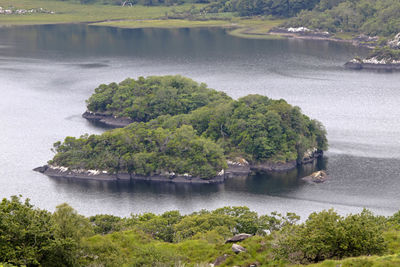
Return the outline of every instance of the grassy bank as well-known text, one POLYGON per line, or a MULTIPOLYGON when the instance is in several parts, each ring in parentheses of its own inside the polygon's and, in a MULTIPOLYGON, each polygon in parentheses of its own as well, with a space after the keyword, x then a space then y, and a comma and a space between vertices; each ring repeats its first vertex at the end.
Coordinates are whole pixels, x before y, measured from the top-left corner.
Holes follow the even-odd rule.
MULTIPOLYGON (((89 23, 93 25, 123 28, 182 28, 205 27, 227 27, 236 28, 229 33, 235 36, 245 38, 270 38, 272 37, 265 34, 272 28, 285 21, 282 20, 243 19, 236 17, 229 13, 219 15, 217 19, 213 18, 209 18, 205 20, 165 19, 175 12, 181 12, 189 9, 194 5, 186 4, 172 7, 160 6, 147 7, 138 5, 131 7, 112 6, 102 5, 83 5, 57 1, 31 0, 0 0, 0 6, 4 8, 31 9, 43 8, 49 11, 55 12, 55 14, 39 13, 20 15, 0 15, 0 26, 32 25, 70 23, 89 23)), ((203 5, 197 4, 194 6, 198 8, 203 5)), ((272 38, 278 38, 274 35, 272 38)))
POLYGON ((229 27, 236 26, 231 21, 219 20, 207 20, 203 21, 195 20, 173 19, 151 19, 147 20, 132 20, 110 21, 102 22, 91 24, 93 25, 102 26, 106 26, 122 28, 133 28, 131 29, 138 28, 181 28, 204 27, 229 27))
POLYGON ((237 25, 238 25, 236 29, 230 31, 230 34, 234 36, 243 38, 260 39, 272 39, 283 38, 276 35, 268 35, 268 32, 273 28, 278 26, 286 20, 272 20, 250 19, 246 20, 242 20, 238 21, 237 25))
POLYGON ((236 18, 229 20, 192 20, 174 19, 142 20, 132 20, 110 21, 95 23, 91 25, 115 27, 122 28, 180 28, 207 27, 217 27, 234 28, 228 33, 236 37, 258 39, 280 38, 279 36, 273 35, 267 35, 268 31, 281 24, 284 20, 272 20, 250 19, 244 19, 236 18))

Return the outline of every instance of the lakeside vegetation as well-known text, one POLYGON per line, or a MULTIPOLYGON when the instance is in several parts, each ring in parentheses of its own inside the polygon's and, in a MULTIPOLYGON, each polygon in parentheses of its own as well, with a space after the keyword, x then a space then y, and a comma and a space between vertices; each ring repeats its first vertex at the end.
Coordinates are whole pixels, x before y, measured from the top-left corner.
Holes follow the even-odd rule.
POLYGON ((0 206, 0 265, 53 266, 207 266, 211 263, 220 266, 289 266, 307 264, 311 266, 395 266, 399 265, 400 245, 400 212, 388 217, 374 215, 369 211, 364 209, 361 213, 342 216, 331 210, 312 213, 305 221, 301 222, 296 214, 290 213, 283 215, 275 213, 259 215, 246 207, 225 207, 211 211, 203 210, 186 215, 181 214, 177 211, 169 211, 159 215, 150 213, 138 214, 123 218, 111 215, 98 215, 87 217, 80 215, 67 204, 60 204, 53 213, 36 208, 26 200, 14 196, 9 199, 2 199, 0 206), (246 233, 253 235, 244 240, 235 242, 246 251, 238 253, 232 252, 232 243, 224 243, 227 239, 239 233, 246 233))
POLYGON ((303 11, 297 16, 287 22, 287 25, 308 27, 313 29, 326 30, 333 33, 338 32, 363 33, 372 36, 392 37, 400 32, 400 2, 396 0, 321 0, 319 4, 311 11, 303 11))
POLYGON ((315 0, 311 1, 293 0, 259 0, 255 1, 243 0, 222 0, 214 1, 204 0, 182 1, 156 1, 146 0, 138 1, 104 0, 61 1, 55 0, 21 0, 17 2, 12 0, 0 0, 0 6, 30 9, 40 7, 55 12, 55 14, 48 14, 4 15, 0 16, 0 25, 14 25, 89 22, 105 23, 101 25, 130 28, 149 27, 154 23, 153 27, 191 27, 214 26, 246 28, 238 37, 259 36, 266 33, 273 27, 281 25, 288 27, 307 27, 311 29, 327 31, 331 33, 346 37, 362 33, 373 36, 377 35, 385 38, 389 38, 400 32, 400 3, 395 0, 315 0), (248 23, 249 16, 253 22, 248 23), (120 6, 125 3, 130 6, 120 6), (142 20, 149 20, 147 23, 142 20), (253 35, 250 31, 255 31, 253 35))
POLYGON ((283 100, 273 100, 261 95, 250 95, 234 100, 224 94, 207 88, 205 84, 198 84, 190 79, 179 76, 153 76, 148 78, 128 79, 118 84, 100 85, 87 102, 89 111, 107 113, 113 116, 127 116, 137 121, 124 128, 108 131, 100 135, 85 135, 78 138, 68 137, 62 142, 56 142, 53 147, 56 154, 49 164, 74 169, 92 169, 106 171, 110 173, 128 173, 134 175, 157 175, 167 173, 187 174, 205 179, 215 177, 222 169, 226 169, 226 159, 240 157, 251 163, 266 163, 301 161, 307 150, 327 150, 327 142, 325 129, 318 121, 310 119, 301 113, 300 108, 291 106, 283 100))
POLYGON ((311 1, 295 0, 259 0, 255 1, 243 0, 225 0, 211 1, 207 0, 163 1, 141 0, 137 1, 107 0, 72 0, 68 1, 50 0, 23 0, 16 2, 12 0, 0 0, 0 6, 30 9, 40 7, 56 13, 54 14, 43 14, 39 13, 20 15, 0 15, 0 25, 20 25, 70 23, 83 22, 101 26, 108 26, 126 28, 145 28, 149 27, 166 28, 199 27, 228 27, 234 29, 229 33, 237 37, 250 38, 282 38, 278 35, 268 35, 269 31, 277 26, 286 27, 306 27, 313 30, 322 31, 328 31, 333 37, 345 40, 351 40, 362 34, 373 36, 379 36, 380 40, 374 40, 370 45, 383 45, 395 35, 400 32, 400 23, 399 19, 400 5, 396 0, 381 0, 377 1, 369 0, 315 0, 311 1))

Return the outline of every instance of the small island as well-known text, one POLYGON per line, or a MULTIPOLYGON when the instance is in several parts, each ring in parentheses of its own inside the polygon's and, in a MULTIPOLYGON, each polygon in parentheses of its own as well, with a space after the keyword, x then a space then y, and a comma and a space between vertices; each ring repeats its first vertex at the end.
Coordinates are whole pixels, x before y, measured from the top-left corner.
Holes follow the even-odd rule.
POLYGON ((146 78, 140 77, 137 80, 129 78, 119 83, 103 84, 96 88, 94 93, 87 101, 87 110, 82 116, 90 121, 105 126, 114 128, 124 127, 133 122, 147 122, 162 115, 172 115, 185 114, 216 101, 221 101, 231 99, 225 93, 210 89, 204 83, 200 84, 188 78, 180 76, 151 76, 146 78))
POLYGON ((326 131, 321 123, 308 117, 302 113, 299 107, 293 107, 283 100, 273 100, 265 96, 257 95, 250 95, 234 100, 225 94, 208 88, 205 84, 199 84, 187 78, 179 76, 151 77, 146 78, 128 79, 119 84, 101 85, 88 100, 88 110, 93 113, 109 114, 109 121, 131 121, 125 127, 109 130, 100 135, 83 135, 79 138, 69 137, 54 144, 55 157, 48 164, 34 169, 49 176, 82 179, 113 180, 147 180, 180 183, 221 183, 228 177, 236 175, 247 175, 251 172, 269 172, 290 170, 301 164, 309 163, 322 156, 327 147, 326 131))
POLYGON ((382 71, 400 71, 400 32, 394 39, 388 42, 388 46, 380 47, 375 48, 369 55, 366 59, 358 58, 358 57, 351 60, 345 64, 346 69, 360 70, 364 69, 382 71))

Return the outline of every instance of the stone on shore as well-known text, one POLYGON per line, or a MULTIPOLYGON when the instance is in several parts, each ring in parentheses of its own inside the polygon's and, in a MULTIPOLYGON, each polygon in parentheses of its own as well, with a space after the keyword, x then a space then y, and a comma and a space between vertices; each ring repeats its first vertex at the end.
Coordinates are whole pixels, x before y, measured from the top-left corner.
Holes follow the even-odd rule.
POLYGON ((315 172, 310 175, 303 178, 302 179, 302 180, 315 183, 320 183, 325 182, 328 178, 328 176, 326 172, 322 170, 320 171, 315 172))

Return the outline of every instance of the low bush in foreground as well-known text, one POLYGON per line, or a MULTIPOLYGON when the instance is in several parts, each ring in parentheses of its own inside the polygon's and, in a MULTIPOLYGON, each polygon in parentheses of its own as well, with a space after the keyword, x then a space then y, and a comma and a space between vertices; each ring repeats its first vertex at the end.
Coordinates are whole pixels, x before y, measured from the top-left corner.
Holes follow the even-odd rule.
POLYGON ((87 218, 78 214, 67 204, 59 205, 54 213, 32 207, 28 200, 23 202, 17 196, 10 199, 4 199, 0 204, 0 261, 5 266, 19 265, 36 266, 195 266, 212 263, 218 259, 220 266, 248 266, 253 263, 259 266, 280 266, 315 263, 319 266, 394 266, 399 263, 400 243, 400 226, 397 214, 388 218, 374 215, 366 210, 358 214, 342 216, 331 210, 311 214, 307 220, 299 224, 299 217, 294 214, 281 215, 276 213, 261 216, 245 207, 226 207, 211 211, 204 210, 184 216, 177 211, 166 212, 160 215, 148 213, 122 218, 110 215, 98 215, 87 218), (251 233, 252 237, 238 243, 247 250, 236 255, 231 249, 232 244, 224 241, 237 233, 251 233))

